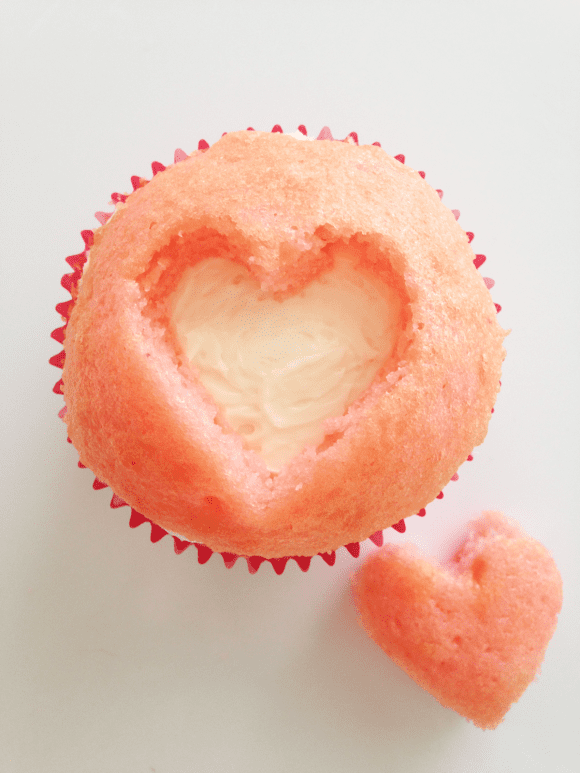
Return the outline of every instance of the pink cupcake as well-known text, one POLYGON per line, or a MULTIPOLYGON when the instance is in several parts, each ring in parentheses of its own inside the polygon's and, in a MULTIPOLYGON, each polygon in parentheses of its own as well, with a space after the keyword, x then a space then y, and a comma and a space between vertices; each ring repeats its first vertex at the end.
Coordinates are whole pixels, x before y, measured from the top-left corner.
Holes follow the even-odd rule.
POLYGON ((114 213, 96 213, 102 227, 84 234, 85 251, 67 259, 73 270, 62 282, 73 298, 57 307, 66 324, 52 334, 65 348, 50 361, 65 370, 54 390, 65 395, 63 417, 82 464, 96 473, 95 487, 111 486, 114 506, 132 507, 131 525, 151 521, 153 541, 171 533, 178 552, 195 543, 202 562, 218 551, 229 566, 244 555, 252 572, 267 558, 280 573, 291 555, 305 570, 316 553, 332 564, 337 547, 344 546, 357 556, 360 542, 369 537, 381 545, 383 528, 404 529, 404 518, 424 511, 484 437, 499 387, 504 337, 488 287, 477 270, 485 258, 472 253, 469 235, 420 174, 375 145, 359 146, 355 133, 337 143, 325 128, 314 142, 301 131, 287 136, 277 127, 270 133, 248 131, 226 134, 210 148, 204 140, 190 157, 178 150, 170 168, 154 162, 151 182, 134 177, 132 194, 113 194, 114 213))

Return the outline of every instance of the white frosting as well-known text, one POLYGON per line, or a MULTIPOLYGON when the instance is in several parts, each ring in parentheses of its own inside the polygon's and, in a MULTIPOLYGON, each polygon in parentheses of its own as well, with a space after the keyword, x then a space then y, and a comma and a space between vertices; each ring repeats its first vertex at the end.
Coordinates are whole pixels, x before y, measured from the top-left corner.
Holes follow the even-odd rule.
POLYGON ((295 139, 303 141, 315 141, 316 138, 308 136, 303 134, 299 131, 295 131, 297 132, 289 133, 285 133, 286 136, 289 136, 295 139))
POLYGON ((367 271, 357 270, 347 248, 334 249, 334 267, 319 276, 298 293, 281 302, 262 290, 245 267, 223 258, 205 259, 186 269, 170 301, 173 326, 183 350, 198 372, 201 381, 222 411, 222 419, 245 439, 247 447, 260 453, 270 471, 277 471, 307 445, 319 445, 325 437, 323 423, 326 418, 342 415, 371 383, 378 370, 393 349, 400 312, 400 301, 393 290, 367 271))

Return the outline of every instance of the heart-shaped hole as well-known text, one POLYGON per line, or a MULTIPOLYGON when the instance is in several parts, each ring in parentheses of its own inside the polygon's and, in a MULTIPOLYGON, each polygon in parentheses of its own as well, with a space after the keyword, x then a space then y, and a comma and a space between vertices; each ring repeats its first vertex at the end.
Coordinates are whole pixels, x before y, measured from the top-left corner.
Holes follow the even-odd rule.
MULTIPOLYGON (((323 451, 342 434, 325 430, 324 421, 342 415, 367 390, 381 369, 394 367, 392 360, 402 326, 403 299, 399 290, 385 279, 389 274, 376 265, 372 271, 365 246, 356 240, 327 243, 301 274, 269 287, 251 271, 251 261, 243 261, 217 237, 204 241, 202 253, 193 249, 178 277, 172 269, 174 288, 167 303, 168 326, 182 362, 191 368, 219 408, 217 420, 225 431, 235 432, 243 438, 245 449, 258 453, 274 474, 308 445, 323 451)), ((146 277, 150 287, 161 280, 165 263, 161 257, 146 277)))

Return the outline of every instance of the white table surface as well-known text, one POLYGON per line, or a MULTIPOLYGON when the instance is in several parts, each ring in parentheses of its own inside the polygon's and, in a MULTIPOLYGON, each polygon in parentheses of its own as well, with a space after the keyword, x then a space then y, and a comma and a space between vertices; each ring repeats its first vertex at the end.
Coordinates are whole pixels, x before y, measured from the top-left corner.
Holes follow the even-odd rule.
POLYGON ((2 421, 0 551, 0 772, 13 773, 338 772, 518 773, 572 773, 580 769, 578 746, 579 700, 579 353, 578 270, 579 154, 578 57, 579 5, 572 2, 333 2, 57 2, 4 0, 0 12, 2 115, 1 166, 2 421), (361 563, 340 550, 334 568, 316 558, 305 575, 292 563, 280 577, 266 564, 252 577, 241 562, 229 571, 218 556, 199 566, 193 549, 176 557, 169 538, 151 545, 147 527, 129 530, 127 509, 109 509, 110 491, 94 492, 56 415, 63 400, 50 391, 59 374, 46 360, 61 348, 48 335, 60 323, 53 306, 69 296, 59 285, 66 256, 82 250, 80 230, 97 226, 92 213, 106 209, 111 191, 129 190, 131 174, 149 175, 152 160, 170 163, 177 146, 191 153, 201 137, 213 143, 223 131, 248 127, 269 130, 277 122, 290 132, 303 122, 312 134, 327 124, 338 138, 355 129, 365 144, 379 139, 391 155, 401 153, 444 193, 447 206, 460 209, 462 227, 475 232, 474 250, 488 256, 482 274, 495 278, 494 299, 504 307, 499 320, 510 329, 502 388, 487 440, 423 519, 411 517, 405 535, 389 529, 385 539, 398 544, 413 540, 437 559, 447 556, 466 522, 483 509, 504 510, 552 551, 564 579, 564 607, 540 675, 495 731, 481 731, 438 703, 391 663, 360 629, 349 594, 349 574, 361 563))

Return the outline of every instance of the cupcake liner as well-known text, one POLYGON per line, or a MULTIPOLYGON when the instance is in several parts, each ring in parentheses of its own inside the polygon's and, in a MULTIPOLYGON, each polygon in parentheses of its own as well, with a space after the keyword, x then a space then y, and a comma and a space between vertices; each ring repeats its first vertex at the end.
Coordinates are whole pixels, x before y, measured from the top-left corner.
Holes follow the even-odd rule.
MULTIPOLYGON (((73 270, 62 277, 61 286, 70 293, 71 299, 55 305, 56 310, 64 324, 51 332, 51 337, 60 344, 64 344, 66 328, 77 297, 78 287, 94 239, 93 230, 82 230, 81 235, 84 242, 84 251, 67 257, 66 261, 73 270)), ((193 545, 197 548, 197 562, 204 565, 215 551, 201 543, 191 542, 162 528, 132 507, 128 526, 133 529, 145 523, 151 524, 150 541, 155 544, 168 535, 173 538, 175 553, 179 555, 193 545)), ((309 570, 313 556, 291 556, 269 559, 259 556, 243 556, 228 552, 221 552, 225 567, 232 568, 240 557, 245 559, 250 574, 255 574, 263 563, 270 563, 278 576, 283 573, 288 561, 294 560, 304 573, 309 570)), ((50 364, 60 369, 64 368, 65 354, 64 349, 48 359, 50 364)), ((360 542, 354 542, 342 546, 353 558, 360 556, 360 542)), ((336 551, 317 553, 328 566, 334 566, 336 559, 336 551)), ((109 507, 116 509, 130 505, 113 492, 109 507)), ((329 128, 324 126, 315 140, 336 141, 329 128)), ((146 185, 150 180, 137 176, 131 176, 133 191, 146 185)), ((114 213, 99 211, 94 215, 100 225, 105 225, 114 213)), ((383 545, 383 529, 367 537, 378 547, 383 545)), ((111 205, 125 202, 130 194, 111 193, 111 205)), ((153 177, 168 168, 160 162, 154 161, 151 165, 153 177)), ((188 158, 188 154, 178 148, 174 154, 174 163, 178 163, 188 158)), ((473 261, 476 268, 480 269, 486 260, 486 255, 477 254, 473 261)), ((400 533, 406 532, 405 518, 390 527, 400 533)), ((358 134, 351 131, 343 141, 358 145, 358 134)), ((54 385, 53 392, 63 396, 63 381, 61 377, 54 385)), ((94 477, 93 490, 108 488, 107 484, 94 477)), ((202 138, 198 143, 198 151, 206 151, 211 146, 202 138)), ((482 277, 489 291, 495 285, 494 280, 488 277, 482 277)), ((283 133, 282 127, 278 123, 270 130, 274 133, 283 133)), ((66 414, 66 405, 57 413, 62 420, 66 414)), ((393 157, 405 165, 405 156, 400 154, 393 157)), ((299 125, 298 131, 307 137, 305 125, 299 125)), ((465 231, 470 244, 474 237, 473 232, 465 231)), ((426 509, 422 508, 416 515, 422 517, 426 516, 426 509)), ((459 210, 451 210, 457 221, 460 216, 459 210)), ((459 477, 455 472, 450 481, 457 481, 459 477)), ((501 311, 501 306, 495 302, 496 313, 501 311)), ((442 490, 435 498, 442 499, 444 495, 442 490)), ((441 200, 444 192, 436 188, 441 200)), ((423 180, 426 172, 418 171, 423 180)), ((79 459, 79 468, 86 468, 79 459)), ((474 460, 471 453, 466 461, 474 460)), ((375 146, 381 147, 380 142, 373 142, 375 146)), ((253 127, 248 127, 247 131, 254 131, 253 127)))

